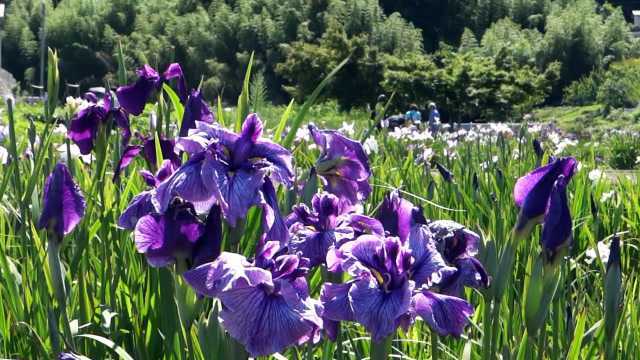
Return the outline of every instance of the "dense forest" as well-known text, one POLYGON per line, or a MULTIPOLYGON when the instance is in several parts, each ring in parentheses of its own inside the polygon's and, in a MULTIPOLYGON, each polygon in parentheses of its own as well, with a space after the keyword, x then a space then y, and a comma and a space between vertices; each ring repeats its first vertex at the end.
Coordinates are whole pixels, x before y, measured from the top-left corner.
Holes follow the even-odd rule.
MULTIPOLYGON (((593 0, 197 0, 45 0, 47 46, 60 50, 62 79, 86 87, 114 81, 117 70, 117 54, 122 47, 129 75, 133 77, 135 68, 146 62, 162 71, 170 62, 181 62, 191 85, 201 84, 207 99, 236 99, 250 55, 255 52, 256 63, 253 82, 274 102, 283 102, 292 96, 300 100, 310 93, 320 80, 344 59, 350 56, 349 62, 329 87, 327 96, 337 99, 343 109, 371 103, 379 93, 396 91, 398 103, 436 101, 449 110, 445 115, 458 119, 505 118, 544 103, 610 101, 615 106, 633 103, 639 95, 633 84, 638 65, 630 60, 640 54, 640 48, 620 8, 593 0), (622 76, 622 81, 611 81, 622 76)), ((3 64, 27 89, 39 79, 39 37, 42 20, 41 0, 9 0, 4 27, 3 64)))

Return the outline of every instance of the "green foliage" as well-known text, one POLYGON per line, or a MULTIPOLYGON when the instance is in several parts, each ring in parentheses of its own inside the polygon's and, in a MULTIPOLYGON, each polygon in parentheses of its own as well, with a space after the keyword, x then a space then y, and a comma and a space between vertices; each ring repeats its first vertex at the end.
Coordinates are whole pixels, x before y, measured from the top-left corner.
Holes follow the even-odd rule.
POLYGON ((640 60, 635 59, 631 60, 627 60, 611 64, 607 70, 596 70, 587 76, 571 84, 565 89, 564 96, 564 103, 572 105, 585 105, 597 103, 604 105, 607 112, 614 108, 626 108, 635 107, 640 101, 640 60))
POLYGON ((609 158, 609 164, 612 168, 617 169, 625 170, 634 168, 638 165, 638 161, 640 157, 640 141, 638 138, 637 134, 630 133, 628 134, 623 133, 614 136, 611 138, 609 146, 610 151, 609 158))
POLYGON ((390 57, 386 59, 383 86, 386 92, 397 91, 401 103, 416 102, 423 104, 435 100, 443 111, 443 115, 453 121, 470 121, 477 120, 494 121, 515 117, 530 110, 535 105, 542 103, 549 92, 552 84, 557 80, 559 65, 554 63, 541 75, 534 68, 527 66, 519 66, 506 58, 499 61, 491 57, 482 56, 471 52, 458 53, 441 51, 434 60, 428 57, 416 56, 399 59, 390 57))

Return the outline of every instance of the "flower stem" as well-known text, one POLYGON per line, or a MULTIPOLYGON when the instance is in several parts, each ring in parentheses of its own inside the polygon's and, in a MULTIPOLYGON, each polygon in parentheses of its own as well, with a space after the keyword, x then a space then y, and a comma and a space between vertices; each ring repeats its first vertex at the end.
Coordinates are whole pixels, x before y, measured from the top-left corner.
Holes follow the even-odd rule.
POLYGON ((438 334, 434 331, 432 329, 431 334, 431 346, 432 360, 436 360, 439 359, 439 350, 438 346, 439 346, 438 334))
POLYGON ((370 360, 387 360, 391 352, 391 346, 393 338, 392 334, 380 342, 375 342, 372 337, 371 341, 370 360))
POLYGON ((58 305, 59 315, 62 319, 62 326, 65 337, 66 344, 74 351, 74 347, 73 338, 71 333, 69 320, 66 307, 67 299, 59 253, 61 242, 54 233, 50 233, 50 240, 47 247, 49 266, 52 284, 54 288, 55 295, 58 305))

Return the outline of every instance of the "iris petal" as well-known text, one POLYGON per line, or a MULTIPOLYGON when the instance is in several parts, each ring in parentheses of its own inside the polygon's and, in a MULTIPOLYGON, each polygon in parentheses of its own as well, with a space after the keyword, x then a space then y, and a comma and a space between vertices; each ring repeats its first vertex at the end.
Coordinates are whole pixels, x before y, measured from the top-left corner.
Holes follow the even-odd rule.
POLYGON ((43 210, 38 223, 38 228, 48 228, 61 237, 70 233, 81 220, 84 215, 86 205, 84 197, 79 188, 75 183, 66 165, 58 163, 51 174, 48 177, 44 185, 43 210))
POLYGON ((469 322, 469 318, 474 312, 473 307, 464 300, 456 297, 438 294, 426 290, 422 290, 413 296, 411 302, 412 310, 426 322, 435 331, 442 336, 453 335, 459 337, 469 322))

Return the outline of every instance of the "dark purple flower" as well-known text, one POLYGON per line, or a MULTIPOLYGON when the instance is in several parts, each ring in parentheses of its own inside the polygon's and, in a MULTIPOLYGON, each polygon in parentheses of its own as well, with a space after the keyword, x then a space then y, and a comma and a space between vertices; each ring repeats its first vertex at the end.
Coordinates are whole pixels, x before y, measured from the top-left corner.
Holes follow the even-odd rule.
POLYGON ((548 261, 553 261, 561 250, 569 247, 572 239, 572 221, 567 199, 566 188, 567 184, 565 178, 561 174, 556 181, 551 191, 548 210, 545 216, 542 230, 541 243, 548 261))
POLYGON ((196 129, 196 122, 204 122, 210 124, 214 122, 214 117, 202 95, 199 90, 192 90, 191 94, 190 94, 184 109, 184 112, 180 129, 179 134, 180 137, 185 137, 188 135, 189 129, 196 129))
POLYGON ((221 254, 222 234, 222 225, 221 210, 219 206, 214 205, 210 210, 205 222, 204 231, 193 250, 190 268, 194 268, 206 263, 213 261, 221 254))
POLYGON ((454 176, 452 172, 440 163, 436 162, 435 164, 436 168, 441 175, 445 181, 451 183, 453 180, 454 176))
POLYGON ((565 177, 568 184, 573 175, 577 162, 573 157, 567 157, 558 159, 546 165, 536 169, 528 174, 518 179, 514 188, 514 197, 516 205, 521 209, 517 227, 520 231, 530 223, 541 222, 548 207, 551 192, 556 181, 561 175, 565 177))
POLYGON ((290 152, 279 145, 261 138, 263 124, 256 114, 250 114, 245 121, 240 134, 234 133, 215 125, 199 124, 199 130, 186 138, 181 138, 179 142, 182 148, 193 150, 191 159, 159 187, 155 199, 160 209, 164 210, 172 196, 178 196, 195 203, 205 203, 209 206, 214 200, 219 203, 225 217, 231 226, 235 226, 237 221, 245 216, 251 206, 266 203, 265 195, 262 191, 265 176, 289 186, 292 182, 293 176, 290 152))
POLYGON ((368 181, 371 174, 367 156, 359 142, 348 138, 333 130, 320 130, 310 124, 309 129, 314 142, 320 147, 321 153, 315 167, 318 175, 322 179, 326 191, 334 194, 350 204, 353 205, 367 198, 371 191, 371 188, 368 181))
POLYGON ((464 287, 483 288, 489 287, 491 280, 482 263, 475 258, 478 253, 478 249, 480 242, 480 236, 462 225, 450 220, 437 220, 429 223, 427 226, 434 238, 437 249, 449 266, 453 267, 454 271, 443 272, 442 277, 437 285, 443 293, 457 296, 461 295, 464 287))
POLYGON ((43 210, 37 225, 39 229, 46 228, 57 235, 61 241, 63 236, 69 234, 81 220, 84 215, 86 206, 84 198, 78 186, 74 181, 67 167, 62 163, 58 163, 45 182, 43 193, 43 210))
POLYGON ((378 209, 376 217, 383 225, 385 230, 392 236, 398 236, 404 242, 407 240, 412 227, 418 223, 427 223, 422 214, 421 209, 415 206, 409 201, 402 198, 396 189, 386 195, 378 209))
POLYGON ((154 267, 163 267, 177 262, 190 261, 194 249, 198 240, 204 233, 203 225, 196 215, 191 204, 175 199, 164 214, 151 213, 140 218, 135 227, 135 242, 138 252, 145 254, 150 265, 154 267))
POLYGON ((305 257, 309 258, 313 267, 326 262, 327 253, 332 246, 340 247, 345 241, 354 240, 354 230, 351 225, 350 218, 347 214, 346 208, 335 195, 325 192, 312 197, 312 211, 304 204, 295 206, 292 213, 288 216, 287 221, 292 236, 289 245, 291 252, 299 252, 305 257))
POLYGON ((534 139, 532 145, 535 153, 538 158, 542 158, 544 154, 544 151, 540 142, 538 139, 534 139))
POLYGON ((472 257, 478 254, 478 250, 480 242, 480 236, 476 233, 466 228, 465 226, 450 220, 438 220, 429 222, 427 226, 436 239, 438 248, 448 262, 453 262, 459 258, 472 257))
POLYGON ((214 261, 200 266, 185 273, 183 278, 201 295, 218 298, 223 306, 220 315, 222 324, 232 337, 244 346, 247 351, 254 357, 267 355, 285 350, 289 346, 318 341, 323 322, 319 315, 322 311, 321 305, 309 297, 307 283, 304 277, 308 270, 306 260, 295 255, 283 255, 278 242, 267 242, 252 264, 243 255, 224 252, 214 261))
POLYGON ((68 136, 78 147, 83 155, 87 155, 93 150, 98 134, 101 129, 107 131, 110 129, 109 120, 112 119, 116 127, 122 129, 123 143, 128 143, 131 134, 128 115, 119 107, 113 105, 111 97, 108 93, 101 102, 92 103, 80 109, 73 117, 69 126, 68 136))
POLYGON ((421 289, 412 298, 411 306, 416 315, 420 316, 429 326, 432 329, 442 336, 452 336, 459 337, 469 321, 470 316, 474 313, 473 307, 467 302, 461 298, 435 293, 427 290, 421 289))
POLYGON ((149 100, 153 93, 161 88, 162 84, 174 78, 178 79, 178 93, 182 100, 186 100, 186 86, 183 74, 179 64, 174 63, 169 65, 166 71, 160 76, 157 71, 148 65, 144 65, 143 68, 137 70, 138 80, 133 84, 119 87, 116 91, 117 98, 122 107, 129 113, 136 116, 141 114, 144 109, 145 105, 149 100))

